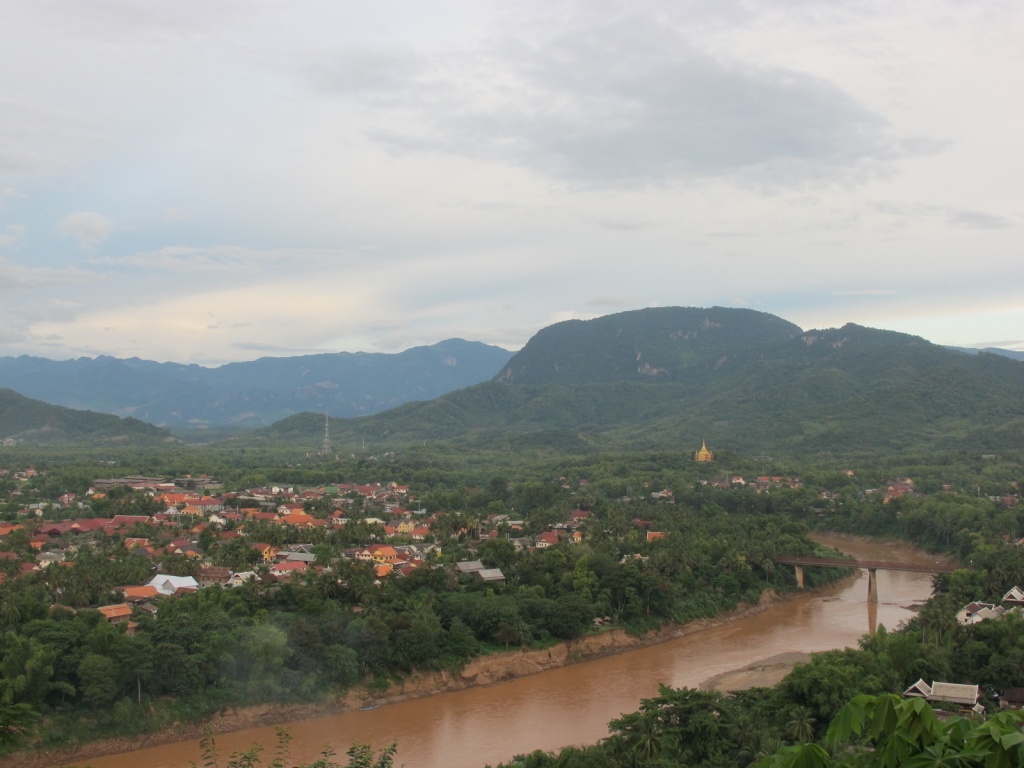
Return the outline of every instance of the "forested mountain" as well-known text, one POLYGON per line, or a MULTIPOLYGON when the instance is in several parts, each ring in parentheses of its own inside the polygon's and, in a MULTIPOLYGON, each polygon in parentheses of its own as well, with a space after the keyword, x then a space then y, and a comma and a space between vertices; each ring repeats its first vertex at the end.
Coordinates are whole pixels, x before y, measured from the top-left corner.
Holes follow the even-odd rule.
POLYGON ((93 444, 143 445, 174 440, 169 432, 133 418, 123 418, 107 414, 70 409, 27 398, 9 389, 0 389, 0 441, 41 445, 75 442, 93 444))
MULTIPOLYGON (((775 316, 743 309, 656 308, 557 324, 538 332, 493 381, 454 392, 429 402, 411 403, 373 417, 331 423, 331 435, 339 443, 370 444, 383 451, 409 442, 439 439, 490 447, 547 448, 569 452, 624 448, 697 448, 704 436, 712 449, 751 452, 846 453, 911 450, 966 450, 984 453, 1020 449, 1024 432, 1024 363, 992 354, 969 355, 941 347, 918 337, 849 324, 841 328, 805 331, 775 316)), ((277 423, 268 435, 310 440, 323 421, 307 414, 277 423)))
POLYGON ((543 385, 636 382, 681 382, 695 385, 710 381, 722 367, 736 360, 760 359, 774 347, 799 337, 802 331, 799 327, 774 315, 745 309, 668 307, 631 311, 588 320, 569 320, 542 329, 508 363, 495 380, 522 385, 543 385))
POLYGON ((179 428, 191 426, 264 426, 290 415, 310 411, 346 417, 375 413, 412 400, 426 400, 492 378, 514 353, 478 342, 451 339, 431 346, 416 347, 397 354, 369 353, 341 353, 275 358, 228 364, 215 368, 103 356, 63 361, 24 356, 0 358, 0 385, 37 399, 64 406, 133 417, 156 424, 179 428))

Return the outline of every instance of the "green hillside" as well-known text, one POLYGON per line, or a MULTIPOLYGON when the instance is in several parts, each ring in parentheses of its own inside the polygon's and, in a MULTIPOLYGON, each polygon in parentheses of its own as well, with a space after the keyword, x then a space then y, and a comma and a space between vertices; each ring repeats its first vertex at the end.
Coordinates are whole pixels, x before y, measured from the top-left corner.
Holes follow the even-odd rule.
POLYGON ((133 418, 125 418, 88 411, 82 411, 53 405, 25 397, 9 389, 0 389, 0 440, 16 444, 45 445, 76 443, 81 444, 151 444, 174 439, 169 432, 133 418))
MULTIPOLYGON (((917 337, 854 325, 806 332, 773 315, 738 309, 657 308, 553 325, 538 333, 492 382, 470 387, 427 402, 409 403, 373 417, 331 421, 331 434, 338 445, 372 445, 383 451, 414 442, 440 440, 484 448, 550 449, 571 452, 618 449, 696 449, 705 435, 713 449, 763 453, 871 453, 913 450, 1018 451, 1024 443, 1024 363, 992 354, 969 355, 941 347, 917 337)), ((322 421, 299 416, 275 424, 267 435, 310 442, 322 427, 322 421)))
POLYGON ((715 378, 716 373, 741 361, 755 359, 765 347, 789 341, 801 333, 800 327, 772 315, 745 309, 666 307, 625 312, 585 321, 573 320, 556 324, 538 332, 506 366, 495 380, 521 385, 580 384, 619 382, 670 382, 700 384, 715 378))

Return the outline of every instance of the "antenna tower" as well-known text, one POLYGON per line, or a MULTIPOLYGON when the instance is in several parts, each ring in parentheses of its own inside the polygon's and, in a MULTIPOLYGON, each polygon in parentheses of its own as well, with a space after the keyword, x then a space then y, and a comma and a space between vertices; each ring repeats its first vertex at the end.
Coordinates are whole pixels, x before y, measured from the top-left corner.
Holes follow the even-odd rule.
POLYGON ((328 415, 325 411, 325 418, 324 435, 322 444, 319 453, 320 456, 328 456, 333 454, 329 436, 329 420, 328 415))

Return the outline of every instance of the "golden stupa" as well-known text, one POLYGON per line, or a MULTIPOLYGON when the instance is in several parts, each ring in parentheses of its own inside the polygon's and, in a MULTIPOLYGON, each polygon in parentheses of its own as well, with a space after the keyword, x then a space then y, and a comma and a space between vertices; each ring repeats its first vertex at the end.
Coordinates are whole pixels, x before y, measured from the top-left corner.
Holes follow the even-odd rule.
POLYGON ((710 462, 714 461, 714 454, 707 449, 704 439, 702 439, 702 444, 701 449, 694 454, 694 460, 697 462, 710 462))

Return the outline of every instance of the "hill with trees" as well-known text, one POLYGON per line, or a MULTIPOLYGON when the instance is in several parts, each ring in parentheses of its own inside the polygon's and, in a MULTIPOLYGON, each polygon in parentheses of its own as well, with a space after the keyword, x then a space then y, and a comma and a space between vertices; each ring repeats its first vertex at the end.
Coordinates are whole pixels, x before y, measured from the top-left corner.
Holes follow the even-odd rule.
MULTIPOLYGON (((841 328, 805 331, 773 315, 743 309, 657 308, 623 313, 587 321, 567 321, 542 330, 490 381, 425 402, 409 403, 372 417, 331 422, 331 434, 338 444, 371 444, 385 451, 416 442, 442 440, 481 448, 552 449, 579 453, 587 450, 697 448, 705 435, 714 449, 759 453, 776 452, 861 454, 904 450, 941 451, 952 448, 987 453, 1018 449, 1024 429, 1024 364, 998 354, 964 354, 909 335, 848 324, 841 328)), ((264 434, 268 437, 309 441, 322 427, 322 420, 307 414, 280 421, 264 434)))
POLYGON ((70 443, 134 445, 150 445, 175 440, 168 431, 136 419, 78 410, 53 405, 25 397, 9 389, 0 389, 0 441, 11 444, 49 445, 70 443))

